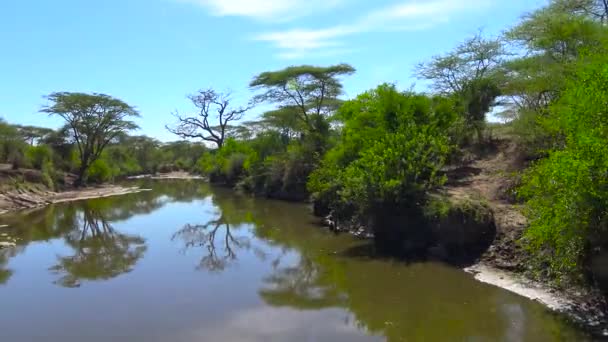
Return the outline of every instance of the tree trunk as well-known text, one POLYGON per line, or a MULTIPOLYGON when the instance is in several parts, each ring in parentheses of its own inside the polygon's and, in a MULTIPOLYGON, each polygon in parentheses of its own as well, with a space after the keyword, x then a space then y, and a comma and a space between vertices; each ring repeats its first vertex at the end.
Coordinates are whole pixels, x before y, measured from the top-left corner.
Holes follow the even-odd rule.
POLYGON ((74 185, 76 187, 83 187, 85 184, 86 186, 86 179, 85 179, 87 168, 88 170, 88 165, 84 164, 82 164, 78 170, 76 182, 75 180, 74 185))

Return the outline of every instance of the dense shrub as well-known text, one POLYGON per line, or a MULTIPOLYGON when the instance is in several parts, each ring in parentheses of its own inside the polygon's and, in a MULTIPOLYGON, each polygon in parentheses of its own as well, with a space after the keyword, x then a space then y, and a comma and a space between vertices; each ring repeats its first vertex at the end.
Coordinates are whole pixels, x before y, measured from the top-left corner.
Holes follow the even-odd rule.
POLYGON ((26 159, 30 162, 31 166, 41 171, 43 165, 48 162, 52 162, 53 158, 53 154, 52 150, 49 146, 45 145, 41 145, 37 146, 29 146, 25 153, 26 159))
POLYGON ((99 159, 92 163, 88 171, 87 180, 94 183, 101 183, 109 181, 113 179, 113 170, 104 159, 99 159))
POLYGON ((432 98, 411 93, 400 93, 392 85, 382 85, 376 89, 362 94, 356 99, 345 103, 338 113, 345 120, 341 138, 335 147, 327 153, 320 168, 314 171, 308 184, 316 200, 327 202, 331 208, 338 211, 355 209, 358 215, 365 216, 381 208, 398 210, 404 206, 411 207, 423 201, 427 191, 441 184, 445 179, 437 173, 444 164, 452 145, 448 128, 457 118, 455 109, 447 99, 432 98))
POLYGON ((258 159, 257 154, 247 143, 239 142, 231 138, 226 140, 223 147, 216 151, 204 153, 197 162, 194 168, 198 173, 208 176, 211 181, 215 182, 224 183, 228 185, 234 185, 246 175, 251 166, 258 159))
POLYGON ((608 66, 608 57, 600 55, 586 58, 580 62, 576 76, 567 82, 566 88, 557 102, 551 107, 547 117, 542 121, 543 127, 554 136, 559 137, 562 143, 557 145, 557 149, 548 152, 548 157, 538 162, 524 174, 521 193, 527 200, 527 213, 530 220, 530 226, 525 235, 528 245, 542 261, 547 262, 550 266, 549 270, 552 275, 559 276, 579 274, 585 261, 593 247, 602 246, 606 247, 608 224, 608 128, 608 66))

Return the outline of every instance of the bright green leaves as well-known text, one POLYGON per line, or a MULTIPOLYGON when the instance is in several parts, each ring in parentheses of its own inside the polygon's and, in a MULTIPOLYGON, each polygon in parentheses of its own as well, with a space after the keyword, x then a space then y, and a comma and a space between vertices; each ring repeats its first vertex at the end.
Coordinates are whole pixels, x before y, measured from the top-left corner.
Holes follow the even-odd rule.
POLYGON ((550 264, 554 274, 560 276, 580 273, 581 268, 592 247, 606 243, 608 216, 606 209, 608 205, 608 79, 605 66, 608 60, 605 55, 585 57, 579 61, 575 76, 566 82, 566 87, 560 98, 551 108, 543 122, 544 127, 555 135, 561 136, 562 143, 545 159, 539 162, 526 172, 521 190, 523 195, 527 200, 527 212, 531 223, 525 236, 534 250, 543 250, 548 247, 550 252, 542 254, 550 264))
POLYGON ((447 110, 449 101, 438 98, 432 99, 422 95, 398 92, 393 85, 383 85, 361 95, 356 99, 346 102, 338 113, 345 120, 342 135, 337 145, 326 154, 321 167, 313 172, 308 183, 309 190, 315 193, 316 198, 330 199, 333 209, 353 205, 362 216, 375 206, 389 203, 397 205, 407 202, 422 200, 427 191, 442 184, 443 178, 437 173, 444 164, 451 147, 448 127, 452 124, 456 117, 447 110))

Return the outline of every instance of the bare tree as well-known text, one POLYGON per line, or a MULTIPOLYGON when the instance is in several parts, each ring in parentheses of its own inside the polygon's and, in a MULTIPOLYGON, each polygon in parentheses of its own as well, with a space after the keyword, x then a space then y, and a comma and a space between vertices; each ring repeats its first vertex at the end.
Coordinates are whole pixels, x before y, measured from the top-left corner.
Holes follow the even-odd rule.
POLYGON ((196 138, 215 143, 220 150, 223 145, 230 127, 229 123, 241 120, 246 112, 252 108, 251 103, 245 107, 230 108, 230 93, 219 93, 210 88, 205 90, 199 90, 198 93, 187 96, 198 110, 198 113, 188 116, 183 116, 176 112, 172 114, 177 118, 177 123, 173 126, 166 125, 168 131, 184 139, 191 138, 196 138), (209 122, 214 119, 214 123, 209 122))

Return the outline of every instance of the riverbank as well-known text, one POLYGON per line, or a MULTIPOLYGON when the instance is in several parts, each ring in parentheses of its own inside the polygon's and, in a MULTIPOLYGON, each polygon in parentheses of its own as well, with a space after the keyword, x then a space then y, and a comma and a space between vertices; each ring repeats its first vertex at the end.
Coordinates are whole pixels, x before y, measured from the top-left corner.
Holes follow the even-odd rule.
POLYGON ((51 204, 90 199, 122 195, 144 191, 147 191, 138 187, 126 187, 115 185, 107 185, 57 192, 51 191, 37 184, 27 184, 29 186, 0 192, 0 215, 15 211, 38 208, 51 204))
POLYGON ((481 256, 477 263, 464 269, 480 281, 497 286, 541 303, 556 312, 563 314, 596 336, 608 336, 608 306, 605 298, 598 289, 587 286, 571 284, 560 287, 555 286, 551 279, 531 277, 533 271, 529 253, 521 247, 520 241, 528 224, 526 218, 522 213, 522 207, 516 201, 513 191, 516 181, 513 176, 526 167, 526 162, 515 143, 511 139, 497 140, 492 149, 471 157, 469 161, 460 167, 451 171, 450 180, 445 190, 452 197, 473 197, 483 199, 492 211, 496 227, 496 236, 492 244, 481 256))
MULTIPOLYGON (((441 260, 461 266, 479 281, 499 287, 543 304, 551 310, 563 315, 598 337, 608 336, 608 305, 604 296, 599 289, 591 285, 563 284, 558 287, 551 278, 543 277, 534 266, 530 253, 523 248, 520 242, 528 225, 522 206, 516 199, 514 192, 517 182, 515 176, 526 167, 527 162, 512 139, 497 139, 482 150, 465 150, 461 156, 462 162, 445 170, 448 180, 447 184, 439 192, 442 198, 447 199, 451 207, 458 203, 479 203, 489 214, 491 223, 495 228, 495 234, 485 247, 469 261, 463 262, 451 259, 446 250, 445 240, 453 239, 465 241, 482 233, 486 224, 475 224, 476 215, 454 215, 453 220, 441 225, 443 230, 438 231, 437 245, 427 249, 427 257, 434 260, 441 260), (461 225, 467 229, 457 229, 461 220, 468 222, 461 225)), ((330 214, 323 220, 323 224, 333 230, 347 231, 360 238, 373 238, 372 232, 357 224, 351 227, 349 222, 338 224, 330 214)), ((469 251, 470 247, 464 249, 469 251)))
POLYGON ((130 180, 145 179, 155 179, 159 180, 168 179, 178 179, 185 180, 202 179, 206 179, 200 175, 196 175, 186 172, 169 172, 171 173, 148 174, 126 177, 130 180))

